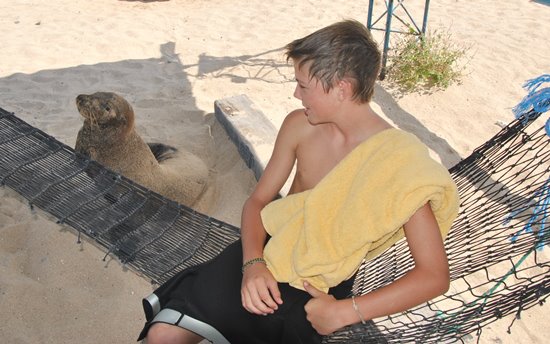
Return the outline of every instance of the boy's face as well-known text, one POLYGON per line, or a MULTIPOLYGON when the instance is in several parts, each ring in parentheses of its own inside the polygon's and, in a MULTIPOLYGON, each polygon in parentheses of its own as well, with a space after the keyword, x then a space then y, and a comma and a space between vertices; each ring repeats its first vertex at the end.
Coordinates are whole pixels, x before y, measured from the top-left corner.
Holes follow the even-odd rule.
POLYGON ((300 68, 299 63, 294 61, 295 76, 297 83, 294 95, 297 99, 301 100, 304 107, 304 110, 309 122, 312 124, 316 124, 330 122, 332 117, 336 114, 337 91, 335 87, 332 88, 326 93, 321 82, 318 78, 310 78, 309 71, 309 67, 310 63, 307 63, 300 68))

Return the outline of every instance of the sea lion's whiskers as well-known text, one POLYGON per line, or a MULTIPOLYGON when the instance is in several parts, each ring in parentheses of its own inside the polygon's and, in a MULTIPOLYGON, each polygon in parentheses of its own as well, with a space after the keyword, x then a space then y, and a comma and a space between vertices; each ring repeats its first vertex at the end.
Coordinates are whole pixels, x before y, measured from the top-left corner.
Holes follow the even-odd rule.
POLYGON ((96 116, 93 112, 87 111, 86 110, 86 114, 90 121, 90 123, 91 129, 99 127, 98 120, 96 116))

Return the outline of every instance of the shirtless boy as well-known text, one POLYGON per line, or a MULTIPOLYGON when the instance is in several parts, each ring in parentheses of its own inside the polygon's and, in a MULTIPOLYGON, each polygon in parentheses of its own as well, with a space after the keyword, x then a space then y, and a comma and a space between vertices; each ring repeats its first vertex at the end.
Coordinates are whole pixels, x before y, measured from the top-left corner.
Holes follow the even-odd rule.
MULTIPOLYGON (((262 222, 261 211, 275 199, 296 164, 296 173, 289 194, 295 194, 312 189, 352 151, 378 133, 392 129, 391 125, 375 113, 369 105, 380 66, 380 53, 366 28, 356 21, 343 21, 324 28, 286 46, 288 60, 293 62, 297 85, 293 96, 301 100, 304 108, 293 111, 286 117, 280 129, 271 158, 255 189, 243 206, 241 240, 231 246, 198 273, 213 275, 200 282, 193 281, 194 287, 177 287, 186 290, 187 296, 173 291, 170 298, 184 298, 187 305, 178 310, 211 325, 229 341, 235 343, 321 343, 322 337, 348 325, 403 311, 444 293, 449 288, 449 268, 438 223, 429 204, 421 205, 403 226, 407 242, 415 264, 414 268, 391 284, 365 295, 350 298, 353 276, 333 287, 326 293, 316 288, 304 278, 302 290, 277 281, 263 258, 265 245, 270 239, 262 222)), ((164 343, 197 343, 203 338, 190 331, 171 324, 157 322, 146 326, 145 334, 149 344, 164 343)))

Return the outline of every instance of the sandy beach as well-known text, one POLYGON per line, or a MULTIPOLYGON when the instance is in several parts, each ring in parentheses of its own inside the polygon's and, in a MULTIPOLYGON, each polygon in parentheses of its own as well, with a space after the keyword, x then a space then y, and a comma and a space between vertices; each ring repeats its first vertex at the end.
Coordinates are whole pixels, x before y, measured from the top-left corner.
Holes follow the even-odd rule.
MULTIPOLYGON (((0 4, 0 25, 2 49, 0 60, 0 106, 73 148, 82 120, 75 106, 75 96, 100 91, 113 91, 125 97, 133 105, 136 115, 136 128, 145 141, 165 143, 194 154, 202 159, 209 171, 207 214, 238 226, 242 204, 255 185, 254 175, 245 165, 213 114, 215 100, 245 93, 278 129, 287 112, 302 106, 292 95, 295 86, 293 70, 284 59, 283 48, 288 42, 341 19, 350 18, 366 23, 369 1, 321 0, 317 1, 167 0, 162 1, 100 0, 14 0, 0 4)), ((5 343, 134 343, 144 321, 140 300, 155 288, 145 279, 126 269, 113 259, 103 260, 104 252, 88 241, 78 244, 73 229, 57 224, 41 210, 31 210, 22 196, 7 188, 0 188, 0 336, 5 343)), ((511 110, 527 93, 522 87, 525 81, 550 71, 550 4, 546 1, 512 0, 476 1, 474 10, 471 0, 442 0, 430 2, 428 30, 447 30, 456 42, 470 47, 465 76, 445 90, 401 94, 386 80, 377 83, 372 107, 397 127, 415 133, 447 168, 452 166, 500 130, 498 123, 509 123, 514 117, 511 110)), ((548 336, 548 305, 523 311, 521 320, 516 320, 509 335, 506 331, 513 318, 508 317, 484 327, 479 343, 545 343, 548 336)), ((404 2, 417 22, 423 21, 424 1, 404 2)), ((385 2, 376 0, 375 13, 382 14, 385 2)), ((382 43, 382 32, 374 32, 375 38, 382 43)))

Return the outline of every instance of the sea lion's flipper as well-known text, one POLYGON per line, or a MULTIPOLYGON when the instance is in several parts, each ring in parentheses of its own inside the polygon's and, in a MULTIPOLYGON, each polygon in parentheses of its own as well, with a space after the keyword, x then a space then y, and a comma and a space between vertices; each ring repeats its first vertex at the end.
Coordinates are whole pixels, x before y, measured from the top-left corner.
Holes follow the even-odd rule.
POLYGON ((148 143, 148 145, 157 161, 159 162, 172 158, 175 152, 178 150, 174 147, 160 143, 148 143))

